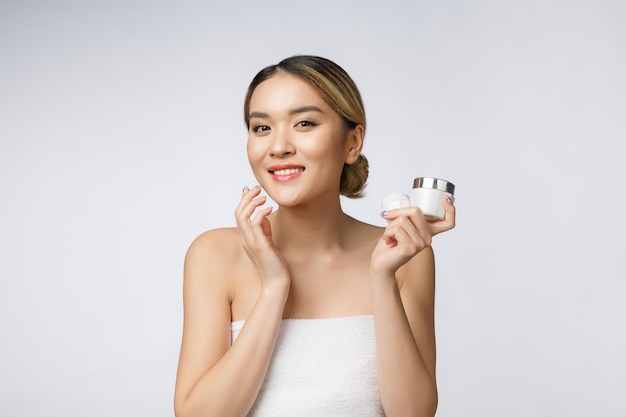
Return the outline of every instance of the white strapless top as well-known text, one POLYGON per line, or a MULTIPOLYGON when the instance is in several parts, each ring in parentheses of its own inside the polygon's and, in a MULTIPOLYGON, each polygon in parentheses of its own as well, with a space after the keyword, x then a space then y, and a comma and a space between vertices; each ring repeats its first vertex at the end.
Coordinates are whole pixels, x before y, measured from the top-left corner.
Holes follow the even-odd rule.
MULTIPOLYGON (((274 353, 262 387, 255 403, 248 416, 255 417, 379 417, 384 415, 378 391, 376 371, 376 352, 373 316, 351 316, 349 317, 320 319, 283 319, 274 353)), ((231 322, 231 341, 234 342, 245 321, 231 322)))

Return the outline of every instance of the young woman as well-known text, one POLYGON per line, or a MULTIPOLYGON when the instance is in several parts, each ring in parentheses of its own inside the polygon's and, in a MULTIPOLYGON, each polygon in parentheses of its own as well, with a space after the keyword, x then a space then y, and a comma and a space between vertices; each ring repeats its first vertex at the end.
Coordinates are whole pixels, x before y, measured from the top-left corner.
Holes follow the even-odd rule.
POLYGON ((366 126, 364 109, 358 89, 343 69, 327 59, 311 56, 293 56, 260 71, 252 81, 245 100, 244 115, 249 134, 247 146, 248 159, 259 185, 245 189, 235 212, 237 227, 211 230, 196 238, 186 253, 184 276, 184 325, 174 406, 178 417, 213 416, 326 416, 433 416, 438 405, 435 369, 434 298, 434 261, 430 238, 455 226, 455 211, 451 201, 444 201, 446 219, 429 223, 415 206, 382 213, 389 225, 385 228, 365 224, 343 213, 339 196, 360 197, 368 174, 368 162, 361 153, 366 126), (263 191, 279 205, 277 211, 265 206, 263 191))

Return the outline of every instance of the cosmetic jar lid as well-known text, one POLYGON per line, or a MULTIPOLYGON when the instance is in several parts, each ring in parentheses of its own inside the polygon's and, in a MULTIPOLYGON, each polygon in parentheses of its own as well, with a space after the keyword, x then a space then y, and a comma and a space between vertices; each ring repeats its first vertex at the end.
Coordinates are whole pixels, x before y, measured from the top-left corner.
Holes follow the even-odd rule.
POLYGON ((448 181, 442 179, 430 177, 419 177, 414 179, 413 188, 422 188, 435 189, 449 193, 453 195, 455 188, 454 184, 448 181))
POLYGON ((398 208, 406 207, 410 206, 410 199, 408 195, 401 193, 395 193, 388 195, 383 199, 382 206, 383 210, 390 210, 398 208))

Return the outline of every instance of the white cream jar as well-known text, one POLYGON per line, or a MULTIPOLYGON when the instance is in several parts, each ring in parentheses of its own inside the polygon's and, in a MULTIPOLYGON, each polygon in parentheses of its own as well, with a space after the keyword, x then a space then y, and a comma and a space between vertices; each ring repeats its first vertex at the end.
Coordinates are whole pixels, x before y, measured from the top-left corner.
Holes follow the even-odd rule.
POLYGON ((414 179, 413 188, 410 194, 410 198, 411 206, 418 206, 428 220, 444 220, 445 210, 443 204, 443 199, 448 198, 454 201, 454 184, 442 179, 429 177, 419 177, 414 179))

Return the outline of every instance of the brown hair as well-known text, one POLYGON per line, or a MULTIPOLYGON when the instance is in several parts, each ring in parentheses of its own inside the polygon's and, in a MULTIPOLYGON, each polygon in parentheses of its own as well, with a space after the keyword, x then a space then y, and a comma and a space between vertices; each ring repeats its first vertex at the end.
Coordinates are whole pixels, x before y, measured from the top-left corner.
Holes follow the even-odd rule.
MULTIPOLYGON (((252 95, 259 84, 280 72, 285 72, 297 76, 311 85, 318 93, 337 113, 343 120, 347 128, 354 129, 357 125, 361 125, 365 132, 366 124, 365 111, 360 93, 356 85, 349 75, 337 64, 325 58, 307 55, 297 55, 285 59, 277 64, 268 66, 261 70, 253 79, 248 89, 244 103, 244 116, 245 124, 249 129, 249 108, 252 95)), ((362 198, 369 172, 369 164, 364 155, 360 154, 357 160, 352 164, 344 164, 340 182, 340 194, 350 198, 362 198)))

